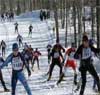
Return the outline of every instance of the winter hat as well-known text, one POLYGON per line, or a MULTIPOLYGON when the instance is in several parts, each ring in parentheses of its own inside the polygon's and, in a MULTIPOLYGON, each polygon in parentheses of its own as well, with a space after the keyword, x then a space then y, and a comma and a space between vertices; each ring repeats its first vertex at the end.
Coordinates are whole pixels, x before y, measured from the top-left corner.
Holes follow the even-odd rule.
POLYGON ((16 43, 14 43, 12 47, 12 50, 18 50, 18 44, 16 43))
POLYGON ((88 41, 88 38, 85 34, 82 39, 82 41, 88 41))

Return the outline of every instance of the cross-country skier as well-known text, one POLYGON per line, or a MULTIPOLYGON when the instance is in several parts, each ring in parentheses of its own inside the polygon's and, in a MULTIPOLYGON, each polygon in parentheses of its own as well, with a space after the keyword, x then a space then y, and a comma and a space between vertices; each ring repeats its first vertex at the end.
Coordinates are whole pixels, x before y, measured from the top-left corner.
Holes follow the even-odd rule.
POLYGON ((5 17, 3 12, 1 15, 1 21, 5 21, 5 17))
POLYGON ((94 68, 94 67, 91 61, 92 52, 97 53, 99 53, 100 51, 100 49, 97 49, 90 45, 89 46, 89 41, 87 36, 83 36, 82 43, 82 45, 80 45, 76 52, 74 56, 74 58, 78 59, 79 58, 81 62, 80 61, 80 66, 79 70, 81 73, 82 85, 81 86, 80 95, 83 95, 84 93, 85 88, 86 84, 86 75, 87 71, 91 74, 96 81, 97 82, 98 90, 99 92, 100 90, 100 83, 99 78, 95 69, 94 68))
POLYGON ((52 47, 51 44, 48 44, 47 46, 48 58, 48 64, 50 64, 50 58, 51 60, 50 55, 52 47))
POLYGON ((41 9, 40 14, 40 20, 43 21, 43 11, 41 9))
POLYGON ((32 71, 35 63, 36 60, 37 62, 38 68, 40 71, 39 60, 39 56, 41 55, 40 50, 39 52, 37 47, 36 49, 33 53, 33 58, 32 69, 32 71))
POLYGON ((53 47, 50 55, 51 55, 52 60, 49 70, 49 76, 47 80, 48 81, 51 79, 52 73, 55 65, 59 66, 60 70, 60 77, 62 73, 62 69, 61 60, 64 60, 63 56, 61 52, 63 50, 64 53, 65 51, 65 50, 59 43, 58 41, 57 44, 56 43, 53 47))
POLYGON ((22 44, 23 47, 23 41, 22 43, 23 37, 19 34, 18 33, 17 40, 20 48, 22 44))
MULTIPOLYGON (((8 90, 7 88, 4 81, 1 69, 0 70, 0 79, 5 92, 9 92, 9 88, 8 90)), ((0 58, 0 66, 4 63, 4 59, 1 57, 0 58)), ((1 56, 1 53, 0 55, 1 56)))
POLYGON ((77 85, 77 77, 76 66, 77 68, 76 62, 74 58, 75 51, 76 51, 74 43, 73 42, 71 48, 68 49, 65 54, 64 58, 65 62, 63 63, 65 63, 63 68, 64 70, 64 71, 61 75, 59 81, 58 79, 57 85, 63 80, 64 74, 67 68, 70 67, 73 69, 74 73, 74 84, 77 85))
POLYGON ((23 85, 28 95, 32 95, 31 91, 27 83, 27 81, 22 71, 23 71, 23 69, 24 65, 27 69, 29 77, 31 74, 30 70, 27 64, 26 64, 24 59, 22 55, 19 51, 18 44, 16 43, 14 43, 12 47, 13 52, 8 56, 6 60, 3 64, 3 65, 0 66, 1 69, 4 67, 8 65, 8 63, 11 63, 12 67, 12 81, 11 85, 12 89, 12 94, 10 95, 15 95, 16 85, 18 81, 19 80, 23 85))
POLYGON ((29 34, 28 35, 32 37, 32 33, 33 27, 31 24, 29 27, 29 34))
POLYGON ((15 33, 18 33, 18 23, 17 22, 13 25, 15 25, 15 33))
POLYGON ((2 51, 2 55, 4 58, 5 54, 6 44, 4 40, 2 40, 0 46, 0 47, 2 51))

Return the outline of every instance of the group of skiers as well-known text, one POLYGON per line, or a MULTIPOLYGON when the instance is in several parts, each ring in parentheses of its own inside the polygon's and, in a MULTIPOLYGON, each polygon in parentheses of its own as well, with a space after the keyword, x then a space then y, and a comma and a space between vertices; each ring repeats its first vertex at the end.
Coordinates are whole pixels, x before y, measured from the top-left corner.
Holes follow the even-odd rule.
MULTIPOLYGON (((80 91, 79 95, 84 95, 84 92, 86 84, 86 79, 87 71, 93 76, 94 80, 93 90, 97 85, 98 89, 97 91, 100 92, 100 84, 99 77, 93 65, 92 56, 93 52, 94 54, 98 54, 100 51, 100 49, 95 48, 92 44, 91 39, 90 41, 87 35, 83 35, 82 42, 82 43, 78 48, 78 49, 75 48, 75 44, 73 43, 72 43, 70 48, 66 49, 59 43, 59 41, 54 45, 53 46, 50 44, 47 45, 48 59, 48 63, 50 64, 48 72, 48 77, 47 81, 50 81, 52 74, 53 70, 56 64, 60 69, 59 80, 57 81, 57 85, 63 81, 63 77, 64 79, 66 69, 70 67, 73 69, 74 73, 74 83, 80 90, 80 91), (80 60, 79 73, 80 71, 81 75, 79 82, 77 78, 78 75, 76 69, 78 68, 76 59, 77 60, 80 60), (81 79, 81 84, 79 87, 79 83, 81 79), (64 52, 64 56, 63 54, 64 52)), ((33 66, 34 68, 35 61, 37 61, 38 69, 40 69, 39 62, 39 56, 41 56, 42 55, 38 49, 37 47, 35 50, 34 50, 30 44, 29 46, 26 42, 23 46, 24 48, 22 52, 19 52, 19 47, 17 43, 14 43, 12 47, 12 53, 4 60, 1 56, 0 61, 0 69, 1 69, 6 66, 7 66, 8 63, 11 63, 12 67, 12 82, 11 80, 12 86, 11 84, 12 90, 12 95, 15 95, 17 81, 19 80, 23 85, 26 90, 26 91, 28 95, 32 95, 31 91, 28 85, 25 77, 22 71, 23 71, 23 68, 26 67, 29 77, 31 74, 31 70, 32 69, 33 72, 34 70, 33 66), (31 64, 31 68, 30 70, 30 62, 31 64)), ((3 86, 5 91, 9 91, 5 85, 5 83, 2 76, 2 72, 0 70, 0 76, 1 82, 3 86)))
POLYGON ((1 13, 1 21, 10 21, 14 20, 14 13, 12 12, 4 12, 6 13, 1 13))
POLYGON ((50 11, 48 10, 40 10, 40 20, 42 21, 50 18, 50 11))
MULTIPOLYGON (((28 30, 28 37, 32 37, 33 27, 31 23, 28 28, 29 32, 28 30)), ((15 33, 18 33, 19 35, 19 26, 18 22, 16 22, 14 23, 15 29, 15 33)))
POLYGON ((35 61, 37 61, 38 67, 38 69, 40 69, 39 64, 39 57, 41 54, 39 50, 38 49, 37 47, 35 51, 34 51, 32 47, 30 46, 32 45, 27 45, 27 43, 24 44, 24 48, 22 52, 19 52, 19 47, 17 43, 14 43, 12 46, 12 52, 6 59, 5 61, 1 55, 0 60, 0 79, 2 84, 4 88, 5 93, 6 92, 10 91, 5 85, 4 79, 3 78, 1 69, 6 66, 7 66, 8 63, 11 63, 12 67, 12 81, 11 79, 12 94, 10 95, 15 95, 17 81, 19 80, 23 85, 28 95, 32 95, 31 91, 28 85, 25 77, 23 73, 23 69, 25 66, 28 72, 28 76, 32 75, 31 74, 30 63, 32 64, 32 67, 31 67, 34 72, 33 68, 35 63, 35 61))
POLYGON ((77 51, 74 44, 75 43, 72 43, 71 48, 65 49, 58 43, 53 46, 52 48, 52 50, 50 45, 46 46, 48 47, 47 52, 48 50, 48 61, 50 64, 50 60, 51 58, 51 62, 49 70, 47 74, 49 75, 48 79, 47 80, 48 82, 51 78, 54 66, 57 65, 60 69, 60 76, 58 82, 57 80, 57 85, 62 81, 65 75, 66 68, 71 67, 73 69, 74 73, 74 83, 77 87, 76 90, 79 90, 80 88, 80 94, 78 95, 84 95, 84 91, 86 86, 86 82, 87 78, 86 79, 87 71, 92 75, 94 79, 93 90, 96 91, 100 92, 100 84, 99 77, 93 65, 92 57, 94 52, 95 56, 97 54, 99 54, 100 50, 100 49, 95 48, 93 45, 93 40, 89 39, 87 35, 85 34, 82 39, 82 44, 78 47, 77 51), (77 76, 78 76, 76 71, 77 67, 78 69, 77 62, 76 60, 80 60, 79 72, 81 73, 81 77, 79 81, 77 80, 77 76), (66 53, 65 54, 63 57, 62 51, 66 53), (99 88, 97 89, 96 90, 96 85, 99 88), (81 80, 81 85, 80 83, 81 80), (51 48, 51 52, 50 50, 51 48))

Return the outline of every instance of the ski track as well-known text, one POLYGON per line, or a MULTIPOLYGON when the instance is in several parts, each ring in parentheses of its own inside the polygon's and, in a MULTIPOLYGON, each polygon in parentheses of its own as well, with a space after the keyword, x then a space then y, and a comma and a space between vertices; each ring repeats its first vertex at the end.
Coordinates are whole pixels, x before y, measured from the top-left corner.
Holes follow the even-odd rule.
MULTIPOLYGON (((19 19, 18 18, 19 28, 19 33, 23 36, 24 40, 24 42, 27 42, 28 44, 32 44, 33 49, 34 48, 38 47, 40 51, 41 51, 43 56, 40 57, 40 64, 41 70, 37 70, 37 66, 35 64, 34 73, 33 71, 31 77, 28 78, 26 70, 24 70, 25 74, 26 77, 33 94, 34 95, 78 95, 79 92, 73 94, 72 92, 73 82, 73 72, 68 72, 68 74, 66 78, 64 79, 67 81, 63 81, 58 87, 55 85, 57 80, 58 80, 59 76, 59 71, 58 67, 55 68, 53 74, 51 81, 47 82, 46 83, 47 76, 45 76, 45 74, 49 68, 47 63, 47 59, 46 55, 47 55, 46 51, 46 47, 48 43, 54 44, 55 40, 55 36, 53 36, 53 31, 51 30, 49 29, 48 31, 48 26, 50 26, 52 30, 53 25, 51 24, 55 22, 51 21, 50 20, 41 22, 37 19, 35 22, 28 19, 23 20, 19 19), (30 22, 33 26, 33 31, 32 38, 29 38, 28 35, 28 27, 30 24, 30 22), (46 24, 48 23, 48 25, 46 24)), ((0 22, 0 40, 4 39, 7 43, 8 49, 7 47, 6 57, 10 52, 11 54, 11 47, 14 42, 16 42, 17 33, 16 35, 14 32, 14 23, 16 20, 12 22, 6 22, 4 23, 0 22)), ((6 66, 2 71, 3 71, 3 76, 6 83, 7 87, 11 89, 11 67, 9 64, 7 68, 6 66)), ((93 93, 92 89, 92 84, 93 82, 91 77, 89 75, 87 86, 85 93, 85 95, 98 95, 95 93, 93 93), (91 89, 90 87, 91 86, 91 89)), ((19 81, 16 90, 16 95, 27 95, 22 85, 21 85, 19 81)), ((0 85, 0 95, 11 95, 11 93, 10 92, 4 93, 1 84, 0 85)), ((21 51, 24 48, 20 48, 21 51)), ((64 35, 63 33, 62 35, 64 35)))

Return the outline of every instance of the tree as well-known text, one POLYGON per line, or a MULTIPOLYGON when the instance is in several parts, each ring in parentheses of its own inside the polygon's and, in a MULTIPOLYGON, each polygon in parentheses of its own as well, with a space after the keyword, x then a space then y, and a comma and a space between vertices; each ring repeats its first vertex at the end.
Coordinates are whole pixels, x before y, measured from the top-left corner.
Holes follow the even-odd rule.
POLYGON ((97 47, 100 48, 100 0, 96 0, 96 16, 97 28, 97 47))

